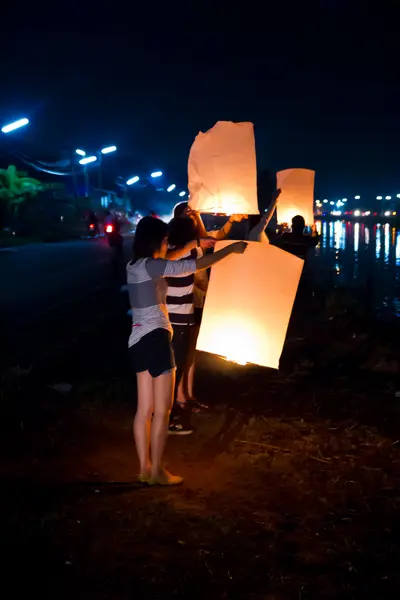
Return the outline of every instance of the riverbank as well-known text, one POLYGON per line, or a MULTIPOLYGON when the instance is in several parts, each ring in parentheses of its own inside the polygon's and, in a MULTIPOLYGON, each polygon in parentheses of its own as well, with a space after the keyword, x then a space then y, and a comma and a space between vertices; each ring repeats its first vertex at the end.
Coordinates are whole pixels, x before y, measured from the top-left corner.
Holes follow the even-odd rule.
POLYGON ((198 396, 211 405, 210 413, 194 417, 195 435, 168 440, 167 461, 171 469, 185 476, 185 485, 176 489, 149 489, 134 483, 137 467, 131 432, 131 420, 135 405, 135 385, 124 358, 129 319, 120 311, 110 310, 109 298, 90 323, 81 323, 26 372, 14 368, 3 373, 1 455, 10 457, 0 465, 4 492, 1 501, 3 571, 9 575, 15 596, 39 592, 42 597, 117 598, 186 598, 195 596, 214 598, 395 598, 399 590, 400 474, 400 402, 395 396, 398 375, 389 329, 350 327, 341 309, 318 320, 318 327, 307 321, 307 337, 301 337, 302 325, 297 323, 288 339, 284 369, 280 372, 237 365, 200 353, 196 383, 198 396))

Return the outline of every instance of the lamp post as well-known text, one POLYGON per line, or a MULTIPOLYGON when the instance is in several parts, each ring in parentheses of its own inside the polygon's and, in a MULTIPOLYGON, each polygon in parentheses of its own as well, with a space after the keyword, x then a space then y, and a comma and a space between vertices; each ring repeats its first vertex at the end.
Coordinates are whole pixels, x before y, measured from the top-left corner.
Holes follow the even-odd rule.
POLYGON ((88 197, 89 193, 89 175, 87 170, 86 165, 96 161, 98 161, 98 187, 100 191, 102 187, 102 159, 103 155, 109 154, 115 152, 118 148, 114 145, 111 146, 107 146, 96 152, 96 155, 90 156, 86 156, 86 152, 82 149, 76 149, 75 153, 83 158, 79 160, 79 164, 84 165, 85 187, 85 196, 88 197))

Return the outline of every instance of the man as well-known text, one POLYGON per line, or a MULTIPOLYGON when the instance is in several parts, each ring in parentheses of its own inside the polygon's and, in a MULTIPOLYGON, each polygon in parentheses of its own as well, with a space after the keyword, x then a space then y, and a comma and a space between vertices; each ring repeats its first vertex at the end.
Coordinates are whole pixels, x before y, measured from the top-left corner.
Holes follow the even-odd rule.
POLYGON ((305 219, 300 215, 296 215, 292 220, 292 225, 291 232, 285 232, 279 236, 274 241, 274 245, 275 245, 303 259, 306 258, 309 250, 317 246, 319 242, 319 236, 314 225, 312 228, 312 234, 310 235, 304 233, 305 227, 305 219))
MULTIPOLYGON (((184 413, 190 408, 194 413, 209 408, 196 400, 193 393, 195 348, 201 320, 205 297, 208 285, 208 276, 206 271, 194 275, 190 280, 179 281, 178 277, 168 282, 167 306, 171 322, 174 326, 174 347, 178 362, 183 366, 178 377, 178 384, 176 392, 176 410, 169 429, 170 434, 186 435, 193 432, 184 413)), ((242 215, 232 215, 220 230, 207 232, 199 213, 189 209, 187 201, 177 205, 174 210, 174 218, 171 222, 173 231, 170 239, 176 247, 175 238, 179 235, 179 222, 182 230, 189 228, 186 218, 190 217, 194 227, 191 237, 195 238, 195 245, 190 250, 185 237, 179 245, 184 246, 187 252, 183 254, 174 252, 173 258, 184 258, 196 255, 202 257, 204 250, 214 246, 211 242, 223 239, 228 235, 234 222, 239 222, 246 216, 242 215)))

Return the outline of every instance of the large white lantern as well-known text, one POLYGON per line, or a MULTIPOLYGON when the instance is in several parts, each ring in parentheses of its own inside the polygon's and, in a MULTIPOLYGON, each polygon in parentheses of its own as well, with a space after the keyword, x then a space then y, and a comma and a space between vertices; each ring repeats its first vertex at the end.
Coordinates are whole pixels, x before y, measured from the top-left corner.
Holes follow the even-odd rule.
POLYGON ((277 188, 281 188, 281 194, 279 198, 277 209, 277 218, 279 224, 284 223, 290 224, 293 217, 299 215, 304 217, 306 225, 310 225, 314 223, 314 186, 315 172, 307 169, 287 169, 277 173, 277 188))
POLYGON ((202 213, 241 214, 258 214, 256 158, 254 132, 253 124, 249 122, 236 123, 224 121, 218 121, 216 125, 205 133, 201 132, 197 135, 190 151, 188 165, 188 184, 190 196, 189 207, 202 213))
MULTIPOLYGON (((257 242, 249 242, 245 253, 241 255, 233 254, 212 267, 211 274, 197 346, 198 350, 209 352, 241 364, 252 363, 263 366, 278 369, 287 329, 304 263, 301 259, 274 246, 257 242)), ((233 242, 221 241, 216 244, 215 249, 220 249, 233 242)))

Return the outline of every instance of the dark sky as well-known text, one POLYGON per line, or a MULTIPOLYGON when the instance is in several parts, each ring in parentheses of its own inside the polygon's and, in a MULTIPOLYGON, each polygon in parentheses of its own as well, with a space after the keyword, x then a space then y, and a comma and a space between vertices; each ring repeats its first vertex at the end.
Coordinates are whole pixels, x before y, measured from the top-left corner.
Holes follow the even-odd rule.
POLYGON ((0 62, 1 66, 0 121, 8 121, 23 114, 31 118, 31 126, 18 136, 18 144, 36 157, 59 156, 78 146, 93 148, 115 143, 119 147, 122 175, 134 174, 137 165, 167 170, 171 178, 185 182, 188 151, 197 131, 209 129, 217 120, 251 120, 255 125, 258 166, 275 170, 292 167, 307 167, 317 170, 317 195, 338 197, 354 194, 400 193, 400 106, 398 11, 381 2, 366 8, 364 2, 326 0, 297 4, 280 2, 273 10, 260 3, 263 11, 254 12, 242 2, 236 11, 233 3, 206 13, 201 3, 175 11, 165 4, 163 13, 153 3, 146 14, 133 3, 109 3, 104 11, 101 3, 63 4, 39 15, 37 7, 31 15, 22 4, 24 19, 16 18, 21 7, 11 8, 2 23, 0 62))

